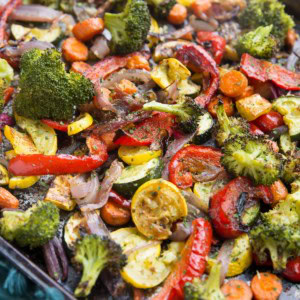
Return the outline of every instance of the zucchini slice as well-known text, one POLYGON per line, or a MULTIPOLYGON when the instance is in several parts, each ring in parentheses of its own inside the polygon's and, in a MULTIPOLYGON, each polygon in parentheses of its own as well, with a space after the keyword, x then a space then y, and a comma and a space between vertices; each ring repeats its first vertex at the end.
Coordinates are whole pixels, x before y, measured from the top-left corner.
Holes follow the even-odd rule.
POLYGON ((285 154, 292 154, 296 149, 296 143, 294 142, 292 142, 291 138, 288 133, 287 133, 280 135, 280 138, 279 142, 280 148, 283 152, 285 154))
POLYGON ((200 117, 198 121, 198 126, 196 134, 194 138, 194 143, 198 145, 205 143, 211 136, 213 129, 214 125, 214 121, 210 114, 207 112, 200 117))
POLYGON ((140 186, 144 183, 152 179, 160 178, 163 167, 162 159, 155 158, 144 164, 140 165, 134 165, 124 168, 121 175, 115 183, 114 182, 113 188, 116 192, 130 199, 138 188, 140 186))
POLYGON ((73 251, 77 240, 80 239, 80 229, 83 224, 85 220, 83 216, 82 216, 80 212, 75 212, 67 221, 64 227, 64 242, 68 249, 73 251))

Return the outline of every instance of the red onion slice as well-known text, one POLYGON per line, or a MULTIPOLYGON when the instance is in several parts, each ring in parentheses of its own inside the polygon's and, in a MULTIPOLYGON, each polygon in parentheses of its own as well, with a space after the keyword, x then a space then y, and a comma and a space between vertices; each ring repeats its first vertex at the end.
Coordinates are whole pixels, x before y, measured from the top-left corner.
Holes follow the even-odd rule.
POLYGON ((0 116, 0 129, 4 128, 5 125, 9 125, 10 126, 14 125, 14 119, 12 117, 5 113, 1 113, 0 116))
POLYGON ((20 21, 37 22, 51 22, 53 21, 62 15, 62 12, 52 9, 52 8, 40 5, 21 5, 13 11, 10 17, 11 19, 20 21))
POLYGON ((107 56, 110 52, 110 47, 109 49, 108 43, 105 37, 101 36, 97 38, 96 38, 91 48, 90 49, 97 58, 102 59, 107 56))
POLYGON ((95 96, 95 102, 94 102, 97 109, 104 110, 108 110, 116 113, 117 111, 113 104, 111 102, 108 94, 103 91, 101 85, 99 81, 97 82, 96 82, 94 86, 96 98, 95 96))
POLYGON ((88 211, 90 212, 84 211, 86 212, 82 212, 86 220, 87 227, 90 234, 95 234, 101 236, 108 236, 110 235, 109 231, 104 223, 101 218, 96 211, 88 211))
POLYGON ((111 190, 114 183, 121 175, 124 165, 116 159, 112 163, 110 167, 106 172, 105 176, 101 184, 100 190, 98 191, 96 198, 94 203, 90 203, 83 206, 81 208, 82 211, 89 211, 97 209, 102 207, 107 203, 109 196, 111 190))
POLYGON ((232 240, 226 240, 222 245, 220 249, 217 257, 217 261, 221 263, 221 269, 220 280, 220 284, 222 285, 226 276, 228 269, 228 268, 230 261, 230 257, 233 249, 234 243, 234 241, 232 240))

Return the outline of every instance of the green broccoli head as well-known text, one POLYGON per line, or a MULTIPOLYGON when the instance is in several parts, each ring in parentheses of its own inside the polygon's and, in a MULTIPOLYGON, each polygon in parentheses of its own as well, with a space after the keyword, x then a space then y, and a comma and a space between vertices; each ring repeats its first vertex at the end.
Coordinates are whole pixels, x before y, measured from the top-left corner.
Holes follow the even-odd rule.
POLYGON ((299 215, 297 211, 299 206, 300 198, 296 199, 295 197, 289 197, 295 194, 290 194, 287 199, 281 202, 273 209, 265 213, 261 214, 261 224, 260 224, 251 230, 250 235, 254 252, 259 256, 260 260, 265 261, 267 252, 269 252, 273 265, 274 269, 279 271, 285 269, 288 258, 300 255, 300 233, 299 229, 300 223, 299 215))
POLYGON ((187 300, 226 300, 220 288, 220 278, 221 264, 217 263, 213 265, 208 278, 205 282, 199 279, 200 278, 195 278, 192 283, 186 283, 184 287, 184 299, 187 300))
POLYGON ((185 100, 177 104, 171 105, 158 102, 154 101, 144 104, 143 110, 150 111, 157 111, 170 113, 177 116, 179 120, 179 125, 184 132, 189 133, 195 132, 197 130, 198 126, 199 117, 203 115, 204 112, 202 108, 198 105, 196 103, 193 99, 186 97, 185 96, 185 100))
POLYGON ((250 178, 256 184, 270 185, 276 181, 280 177, 282 169, 282 164, 283 160, 280 154, 276 153, 271 147, 271 145, 263 137, 248 135, 244 136, 234 136, 226 141, 222 150, 225 155, 221 158, 221 162, 227 171, 236 176, 245 176, 250 178))
POLYGON ((106 28, 111 32, 112 38, 110 44, 110 48, 113 54, 127 54, 136 51, 140 50, 144 43, 147 37, 150 28, 151 22, 150 14, 146 2, 143 0, 128 0, 123 12, 117 14, 109 13, 105 13, 104 18, 106 28))
POLYGON ((247 7, 239 17, 239 21, 243 28, 251 29, 255 29, 260 26, 266 26, 273 25, 272 31, 272 35, 278 40, 280 47, 284 44, 285 37, 289 29, 294 27, 295 24, 293 20, 285 11, 285 6, 277 0, 250 0, 247 7))
POLYGON ((61 59, 61 53, 52 49, 42 50, 34 49, 23 54, 21 61, 21 69, 19 86, 20 90, 15 99, 15 109, 18 115, 34 119, 49 118, 55 120, 66 120, 71 119, 77 106, 86 103, 93 97, 94 93, 93 84, 87 79, 81 75, 73 72, 69 73, 65 72, 65 66, 61 59))
POLYGON ((277 40, 270 35, 273 27, 272 25, 265 27, 261 26, 254 30, 245 34, 241 37, 240 37, 236 46, 238 52, 241 56, 244 53, 248 53, 253 56, 259 58, 268 58, 272 57, 277 47, 277 40))
POLYGON ((113 265, 121 269, 125 265, 126 261, 126 256, 122 254, 122 250, 120 246, 116 243, 110 239, 106 237, 102 237, 95 235, 85 235, 82 240, 78 241, 76 245, 75 252, 74 261, 77 263, 82 265, 83 269, 81 280, 77 287, 75 291, 75 297, 85 297, 89 295, 99 275, 104 268, 110 265, 113 265))
POLYGON ((56 206, 49 202, 40 202, 25 211, 4 211, 2 220, 0 218, 0 230, 1 236, 10 241, 16 241, 17 244, 22 247, 28 246, 31 248, 35 248, 45 244, 55 236, 59 225, 59 210, 56 206))
POLYGON ((10 83, 12 80, 14 76, 14 72, 13 69, 8 63, 5 59, 0 58, 0 113, 1 113, 4 107, 4 94, 7 87, 9 87, 10 83))
POLYGON ((233 136, 243 136, 249 134, 249 124, 242 118, 232 117, 228 117, 224 109, 224 105, 222 104, 217 106, 216 112, 217 114, 218 124, 216 132, 216 140, 219 146, 223 146, 225 141, 230 137, 233 136))
POLYGON ((300 179, 300 158, 292 157, 287 158, 287 159, 284 164, 283 171, 283 177, 282 175, 283 180, 287 183, 290 183, 297 179, 300 179))
POLYGON ((176 3, 176 0, 147 0, 147 3, 150 5, 153 15, 158 18, 166 18, 173 7, 176 3))

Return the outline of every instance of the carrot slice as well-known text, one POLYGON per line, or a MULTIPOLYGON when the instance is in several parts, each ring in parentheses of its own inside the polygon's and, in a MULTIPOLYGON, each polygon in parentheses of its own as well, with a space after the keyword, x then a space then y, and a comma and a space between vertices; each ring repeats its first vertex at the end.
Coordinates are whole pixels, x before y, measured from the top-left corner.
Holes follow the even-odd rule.
POLYGON ((19 200, 13 195, 8 191, 5 189, 1 187, 0 188, 0 207, 3 208, 12 208, 14 209, 19 207, 19 200))
POLYGON ((212 1, 210 0, 196 0, 192 3, 191 8, 192 9, 194 14, 198 17, 201 17, 203 13, 204 13, 211 9, 212 5, 212 1))
POLYGON ((187 16, 187 9, 186 7, 178 3, 174 5, 170 11, 168 17, 167 16, 168 21, 172 24, 178 25, 182 24, 185 20, 187 16))
POLYGON ((65 59, 70 62, 80 61, 84 61, 87 60, 88 56, 88 48, 81 42, 75 38, 73 37, 72 37, 65 39, 62 45, 62 51, 65 59))
POLYGON ((71 71, 78 73, 80 73, 82 75, 89 69, 92 67, 88 64, 84 62, 80 61, 77 61, 72 63, 71 71))
POLYGON ((72 31, 75 37, 79 40, 84 42, 89 40, 93 38, 96 35, 101 33, 104 29, 104 21, 100 18, 90 18, 78 23, 74 26, 72 31))
POLYGON ((222 77, 221 75, 220 84, 220 89, 223 94, 229 97, 237 97, 241 95, 244 92, 248 85, 248 80, 244 74, 240 72, 235 70, 230 70, 232 71, 226 72, 222 77))
POLYGON ((247 86, 243 93, 239 96, 235 98, 235 100, 239 100, 244 98, 252 96, 255 93, 254 90, 253 86, 249 86, 251 85, 247 86))
POLYGON ((225 112, 226 112, 227 116, 232 116, 234 113, 234 106, 232 101, 230 98, 221 95, 221 96, 214 97, 208 105, 207 110, 208 108, 209 113, 215 118, 217 117, 216 110, 217 106, 220 100, 223 103, 225 112))
POLYGON ((151 69, 148 60, 144 56, 139 53, 134 55, 133 56, 128 58, 128 62, 127 63, 126 68, 131 69, 144 69, 148 71, 152 70, 151 69))
POLYGON ((251 282, 251 288, 253 292, 254 296, 256 300, 277 300, 282 291, 282 285, 281 281, 277 276, 273 274, 268 272, 263 272, 265 273, 259 273, 253 277, 253 278, 251 282))
POLYGON ((232 279, 226 283, 222 286, 221 290, 224 295, 226 300, 251 300, 253 296, 253 294, 250 288, 244 281, 236 279, 232 279))
POLYGON ((101 216, 106 223, 113 226, 120 226, 124 225, 129 222, 130 218, 131 218, 131 214, 129 209, 126 209, 120 206, 116 203, 112 201, 109 200, 100 210, 101 216))
POLYGON ((272 203, 273 205, 286 198, 288 194, 288 190, 287 189, 280 179, 276 181, 270 186, 270 187, 274 202, 272 203))

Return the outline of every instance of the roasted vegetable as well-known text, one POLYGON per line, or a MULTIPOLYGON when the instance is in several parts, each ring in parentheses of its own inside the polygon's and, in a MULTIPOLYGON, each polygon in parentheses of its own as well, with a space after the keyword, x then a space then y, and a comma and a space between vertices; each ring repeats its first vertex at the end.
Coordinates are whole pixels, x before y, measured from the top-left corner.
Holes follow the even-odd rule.
POLYGON ((148 32, 150 28, 151 23, 150 14, 146 2, 143 0, 128 0, 128 1, 122 13, 117 14, 109 13, 105 13, 104 20, 106 28, 111 32, 112 38, 109 45, 112 52, 116 54, 125 54, 140 50, 147 37, 148 32))
POLYGON ((296 194, 299 190, 299 186, 295 184, 291 194, 283 201, 278 203, 272 210, 261 214, 261 224, 255 227, 251 230, 250 235, 254 252, 257 254, 261 262, 267 259, 266 254, 266 250, 268 250, 275 270, 282 270, 285 268, 287 261, 290 257, 298 257, 300 254, 300 239, 299 228, 300 222, 299 215, 296 208, 299 207, 299 195, 297 198, 296 194))
POLYGON ((236 176, 248 176, 256 184, 270 185, 274 182, 279 179, 282 169, 282 164, 283 160, 279 154, 274 152, 269 143, 261 137, 257 136, 247 136, 239 137, 235 136, 226 141, 223 150, 224 155, 221 159, 222 164, 227 170, 227 171, 236 176))
POLYGON ((234 117, 228 117, 224 110, 224 106, 223 104, 218 106, 216 110, 217 114, 218 123, 216 133, 216 139, 217 141, 219 146, 222 146, 227 139, 232 136, 243 136, 249 133, 249 123, 244 120, 245 119, 234 117))
POLYGON ((273 25, 272 34, 279 42, 282 47, 287 33, 289 29, 293 28, 295 24, 293 20, 285 11, 285 6, 277 0, 250 0, 246 8, 243 12, 239 17, 239 21, 243 28, 250 29, 255 29, 260 26, 264 26, 273 25))
POLYGON ((21 60, 20 91, 16 97, 15 108, 18 115, 34 119, 50 118, 56 120, 66 120, 71 119, 77 106, 86 102, 92 98, 94 91, 92 83, 81 75, 77 73, 66 73, 64 64, 61 60, 61 55, 58 51, 50 49, 46 50, 33 49, 23 54, 21 60))
POLYGON ((268 58, 272 57, 276 49, 277 43, 275 39, 270 35, 273 27, 273 25, 265 27, 261 26, 254 30, 245 34, 241 37, 239 39, 236 47, 239 54, 248 53, 253 56, 259 58, 268 58))
POLYGON ((126 262, 126 256, 122 254, 122 250, 120 246, 112 240, 106 237, 102 237, 94 235, 85 235, 82 240, 78 241, 75 247, 75 252, 74 261, 77 263, 82 265, 83 269, 81 280, 76 289, 74 293, 76 297, 85 297, 89 295, 98 277, 103 269, 109 265, 113 265, 116 267, 120 268, 124 266, 126 262))
POLYGON ((188 133, 195 132, 198 128, 198 122, 200 118, 204 113, 203 109, 199 106, 190 98, 186 98, 184 102, 172 105, 165 104, 154 101, 148 103, 143 106, 143 109, 149 111, 158 111, 165 112, 173 114, 177 116, 179 120, 179 124, 183 131, 188 133))
POLYGON ((57 231, 59 224, 59 210, 55 205, 45 202, 39 202, 25 211, 7 211, 3 212, 3 218, 0 219, 0 232, 1 236, 10 241, 14 241, 21 247, 29 246, 31 248, 35 248, 43 245, 53 238, 57 231))
POLYGON ((148 5, 149 4, 154 16, 158 18, 166 18, 174 5, 176 4, 176 1, 174 0, 147 0, 148 5))
POLYGON ((5 90, 9 85, 14 76, 14 72, 12 68, 5 59, 0 58, 0 113, 1 113, 4 106, 4 94, 5 90))
POLYGON ((199 278, 195 278, 191 283, 189 282, 185 284, 184 289, 184 300, 196 300, 200 299, 205 300, 226 300, 220 288, 220 284, 221 264, 216 262, 212 268, 210 273, 208 279, 204 281, 199 278))
POLYGON ((300 160, 299 156, 298 158, 291 156, 289 157, 288 157, 284 164, 283 171, 283 179, 286 183, 290 183, 299 178, 300 178, 300 160))

